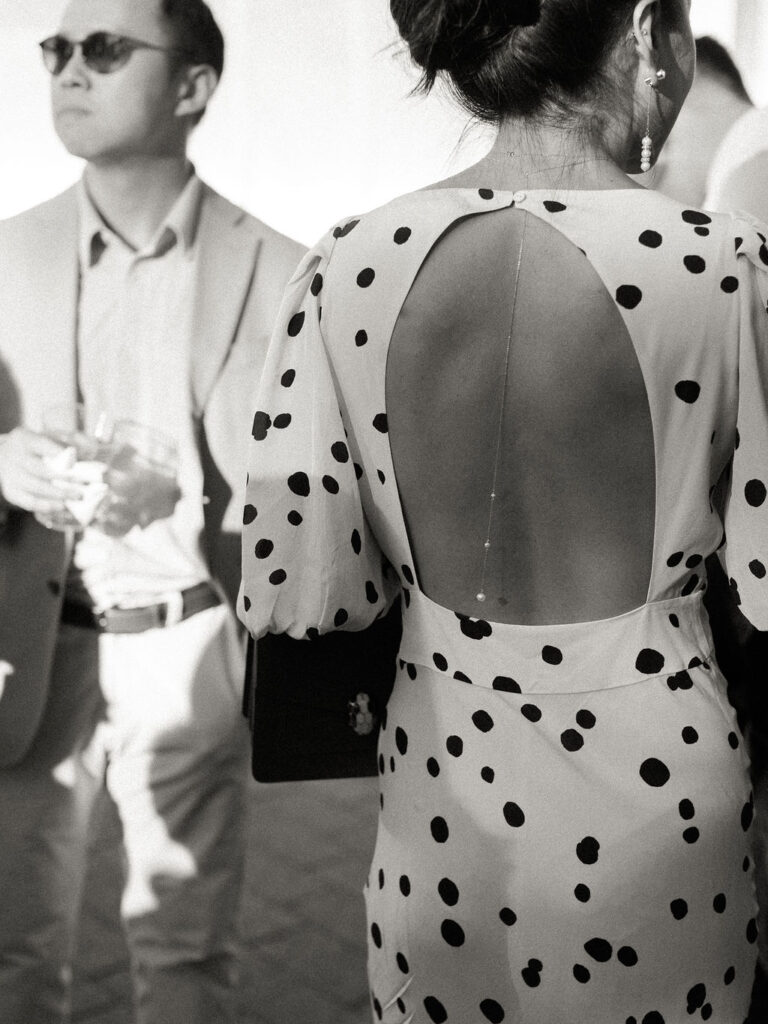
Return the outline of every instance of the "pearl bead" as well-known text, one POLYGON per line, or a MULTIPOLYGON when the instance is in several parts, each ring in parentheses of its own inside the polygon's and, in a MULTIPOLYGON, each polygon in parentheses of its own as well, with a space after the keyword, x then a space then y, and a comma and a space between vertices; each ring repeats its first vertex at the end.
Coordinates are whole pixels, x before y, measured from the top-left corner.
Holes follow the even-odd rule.
POLYGON ((491 548, 491 544, 490 541, 486 541, 484 544, 484 546, 485 550, 489 550, 491 548))
POLYGON ((486 594, 482 592, 479 592, 476 596, 477 601, 482 603, 486 601, 486 594))

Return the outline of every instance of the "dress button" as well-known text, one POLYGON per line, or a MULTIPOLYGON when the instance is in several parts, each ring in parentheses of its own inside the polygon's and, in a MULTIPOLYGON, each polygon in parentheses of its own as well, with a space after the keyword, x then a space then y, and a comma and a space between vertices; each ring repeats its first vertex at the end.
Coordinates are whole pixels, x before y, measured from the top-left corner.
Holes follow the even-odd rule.
POLYGON ((527 197, 527 193, 523 191, 519 191, 514 193, 513 198, 515 203, 521 203, 525 201, 527 197))

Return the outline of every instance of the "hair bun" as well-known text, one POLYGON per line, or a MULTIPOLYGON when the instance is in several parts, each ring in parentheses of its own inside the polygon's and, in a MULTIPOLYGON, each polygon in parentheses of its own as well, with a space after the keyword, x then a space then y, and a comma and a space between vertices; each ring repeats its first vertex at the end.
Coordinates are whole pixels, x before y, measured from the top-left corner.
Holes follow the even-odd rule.
POLYGON ((482 62, 518 28, 536 24, 541 16, 541 0, 391 0, 390 7, 394 18, 415 62, 422 67, 428 80, 433 80, 438 71, 448 71, 482 62))

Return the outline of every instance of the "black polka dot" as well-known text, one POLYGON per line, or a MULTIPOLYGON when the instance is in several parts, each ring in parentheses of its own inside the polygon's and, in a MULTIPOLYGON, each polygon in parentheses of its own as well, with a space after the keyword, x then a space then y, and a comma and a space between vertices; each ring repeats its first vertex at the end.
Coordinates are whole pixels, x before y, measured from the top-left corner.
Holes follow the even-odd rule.
POLYGON ((480 188, 478 191, 479 197, 485 200, 490 200, 494 198, 494 194, 493 190, 486 188, 480 188))
POLYGON ((334 626, 338 628, 344 625, 348 620, 348 612, 343 608, 339 608, 334 617, 334 626))
POLYGON ((596 718, 594 714, 588 710, 583 709, 576 713, 577 724, 582 728, 587 729, 592 729, 596 723, 596 718))
POLYGON ((746 933, 747 940, 750 944, 754 944, 756 942, 758 935, 758 928, 756 920, 753 918, 748 923, 746 933))
POLYGON ((464 615, 456 613, 460 626, 461 632, 466 636, 474 640, 481 640, 492 635, 492 628, 489 622, 481 619, 476 620, 464 615))
POLYGON ((464 746, 461 737, 454 735, 450 735, 446 741, 446 749, 452 756, 457 758, 462 755, 464 746))
POLYGON ((270 574, 269 579, 270 584, 277 586, 285 582, 287 578, 287 574, 283 569, 279 569, 270 574))
POLYGON ((292 316, 288 325, 287 332, 290 337, 296 337, 302 330, 305 320, 305 311, 300 311, 292 316))
POLYGON ((383 1020, 383 1012, 379 1001, 374 995, 372 998, 372 1002, 375 1013, 378 1020, 383 1020))
POLYGON ((706 225, 711 224, 712 218, 701 211, 689 209, 683 212, 681 216, 684 222, 694 225, 706 225))
POLYGON ((354 469, 357 481, 362 478, 364 472, 362 468, 358 463, 354 463, 354 469))
POLYGON ((700 385, 694 381, 687 380, 678 382, 675 386, 675 392, 678 398, 688 404, 693 404, 698 400, 701 390, 700 385))
POLYGON ((713 898, 713 908, 716 913, 721 914, 725 912, 727 901, 725 894, 719 893, 713 898))
POLYGON ((479 1007, 485 1018, 492 1024, 501 1024, 505 1019, 505 1012, 502 1006, 495 1000, 488 998, 481 1002, 479 1007))
POLYGON ((371 926, 370 930, 371 936, 376 947, 380 949, 382 946, 382 937, 380 929, 378 925, 374 922, 371 926))
POLYGON ((691 745, 698 742, 699 736, 695 728, 688 726, 682 730, 682 737, 685 743, 691 745))
POLYGON ((564 748, 570 752, 575 752, 581 749, 584 744, 584 738, 577 730, 569 729, 563 732, 560 737, 561 743, 564 748))
POLYGON ((430 757, 427 761, 427 769, 429 774, 434 778, 438 776, 440 772, 440 768, 438 762, 434 757, 430 757))
POLYGON ((281 385, 285 388, 290 388, 293 384, 295 380, 296 375, 296 371, 293 369, 288 369, 281 377, 281 385))
POLYGON ((503 924, 511 928, 517 921, 517 916, 511 908, 505 907, 499 913, 499 917, 503 924))
POLYGON ((630 946, 622 946, 617 952, 617 958, 622 965, 629 967, 635 966, 638 962, 638 956, 636 951, 630 946))
POLYGON ((640 303, 642 299, 642 293, 640 289, 633 285, 622 285, 617 289, 616 296, 616 300, 621 307, 631 310, 635 309, 640 303))
POLYGON ((660 760, 656 758, 649 758, 644 761, 640 767, 639 772, 641 777, 646 784, 652 787, 662 787, 670 780, 670 773, 668 767, 660 760))
POLYGON ((702 237, 708 237, 710 234, 710 229, 706 227, 702 226, 698 226, 694 229, 696 234, 702 237))
POLYGON ((433 661, 435 665, 439 670, 443 671, 447 671, 448 667, 448 663, 446 659, 441 653, 435 652, 433 655, 433 661))
POLYGON ((295 510, 291 510, 287 516, 287 520, 290 524, 294 526, 298 526, 302 524, 303 518, 299 512, 295 510))
POLYGON ((291 475, 288 479, 288 486, 292 493, 298 496, 305 497, 310 494, 310 488, 309 479, 306 473, 302 472, 298 472, 291 475))
POLYGON ((243 603, 245 611, 248 612, 251 607, 251 599, 247 596, 243 596, 243 603))
POLYGON ((336 461, 343 464, 349 462, 349 452, 347 446, 344 442, 335 442, 331 447, 331 454, 336 461))
POLYGON ((664 656, 659 652, 653 649, 646 648, 641 651, 636 660, 635 667, 642 673, 650 675, 658 673, 663 669, 665 662, 664 656))
POLYGON ((542 714, 540 708, 532 704, 524 704, 520 709, 522 715, 531 722, 535 723, 541 720, 542 714))
POLYGON ((424 999, 424 1006, 430 1020, 435 1024, 446 1024, 448 1017, 447 1013, 443 1005, 438 999, 433 996, 429 996, 424 999))
POLYGON ((410 880, 408 876, 404 874, 400 876, 399 881, 399 889, 403 896, 408 897, 411 891, 411 885, 410 880))
POLYGON ((378 875, 378 879, 379 889, 383 890, 385 883, 385 878, 383 869, 379 869, 378 875))
POLYGON ((752 798, 746 803, 744 804, 741 813, 741 826, 744 832, 748 831, 752 823, 754 812, 754 804, 752 798))
POLYGON ((750 571, 757 579, 763 579, 766 575, 766 567, 760 560, 754 559, 749 564, 750 571))
POLYGON ((265 412, 259 411, 255 413, 252 428, 252 435, 255 440, 260 441, 265 439, 268 431, 272 424, 271 417, 265 412))
POLYGON ((386 480, 385 475, 382 470, 378 469, 377 471, 377 475, 379 480, 382 485, 384 485, 386 480))
POLYGON ((574 890, 574 895, 577 900, 582 903, 587 903, 591 898, 591 891, 588 886, 579 883, 574 890))
POLYGON ((724 975, 723 981, 726 986, 731 985, 735 979, 736 974, 735 969, 732 965, 726 971, 724 975))
POLYGON ((440 816, 436 816, 432 820, 430 824, 431 833, 435 841, 439 843, 445 843, 449 836, 449 829, 447 823, 444 818, 440 816))
POLYGON ((706 1001, 706 986, 702 983, 698 983, 691 988, 687 994, 687 1012, 691 1015, 701 1008, 706 1001))
POLYGON ((683 831, 683 838, 687 844, 693 844, 697 842, 700 836, 698 828, 694 827, 690 827, 683 831))
POLYGON ((359 222, 359 219, 355 219, 348 222, 343 226, 336 227, 333 232, 334 239, 344 237, 350 233, 359 222))
POLYGON ((494 726, 493 720, 489 714, 483 710, 477 710, 472 716, 472 720, 477 729, 484 733, 489 732, 494 726))
POLYGON ((598 862, 599 856, 600 845, 597 839, 591 836, 587 836, 577 844, 576 853, 579 860, 586 865, 592 865, 598 862))
POLYGON ((327 492, 334 495, 339 493, 340 487, 338 482, 332 475, 324 475, 322 478, 322 485, 327 492))
POLYGON ((356 332, 355 339, 355 343, 357 347, 362 347, 366 345, 368 341, 368 336, 365 330, 361 329, 356 332))
POLYGON ((274 543, 268 539, 262 539, 257 542, 254 551, 255 557, 258 559, 266 559, 271 555, 274 549, 274 543))
POLYGON ((566 210, 566 206, 560 202, 555 201, 551 200, 545 200, 543 204, 545 208, 548 212, 553 213, 563 212, 566 210))
POLYGON ((518 694, 522 692, 519 684, 513 678, 502 676, 496 676, 492 683, 492 688, 497 691, 514 693, 518 694))
POLYGON ((688 910, 687 902, 683 899, 678 898, 672 901, 670 905, 670 909, 674 918, 677 920, 682 920, 687 916, 688 910))
POLYGON ((661 234, 653 230, 645 230, 639 237, 639 241, 641 244, 650 248, 657 248, 661 246, 663 239, 661 234))
POLYGON ((683 261, 686 268, 691 274, 700 274, 704 272, 706 268, 706 263, 704 259, 697 255, 687 255, 683 261))
POLYGON ((369 267, 362 270, 357 276, 357 283, 360 288, 367 288, 372 284, 375 278, 375 271, 369 267))
POLYGON ((586 984, 590 981, 591 975, 589 969, 582 965, 578 964, 573 966, 573 975, 576 981, 582 984, 586 984))
POLYGON ((679 619, 676 614, 672 613, 669 617, 670 624, 675 628, 679 628, 679 619))
POLYGON ((594 938, 584 943, 584 948, 590 957, 598 962, 605 963, 609 961, 613 954, 613 949, 611 945, 607 940, 600 938, 594 938))
POLYGON ((644 1016, 641 1024, 666 1024, 664 1017, 657 1011, 652 1011, 644 1016))
POLYGON ((379 413, 374 418, 372 422, 375 429, 381 433, 387 434, 388 430, 388 422, 386 413, 379 413))
POLYGON ((247 526, 251 524, 257 517, 257 508, 251 504, 247 504, 244 509, 243 516, 243 524, 247 526))
POLYGON ((370 604, 374 604, 378 602, 379 598, 378 592, 372 581, 366 581, 365 587, 366 597, 370 604))
POLYGON ((458 904, 460 896, 458 888, 454 882, 447 878, 442 878, 438 884, 438 893, 445 904, 452 907, 458 904))
POLYGON ((351 536, 351 545, 353 550, 355 554, 359 555, 362 549, 362 543, 361 536, 358 530, 354 529, 351 536))
POLYGON ((720 288, 726 293, 731 294, 738 290, 739 282, 737 278, 732 276, 726 276, 721 282, 720 288))
POLYGON ((545 663, 556 666, 562 663, 563 659, 563 655, 560 649, 554 646, 549 645, 545 645, 542 650, 542 658, 545 663))
POLYGON ((486 783, 491 784, 494 782, 495 777, 495 773, 493 769, 485 765, 481 770, 481 777, 486 783))
POLYGON ((674 552, 667 560, 667 565, 670 567, 675 567, 681 563, 684 556, 684 552, 674 552))
POLYGON ((680 816, 685 820, 691 820, 695 815, 695 809, 691 800, 687 799, 684 799, 679 802, 678 808, 680 816))
POLYGON ((542 963, 537 959, 532 959, 528 961, 528 966, 520 972, 526 985, 532 988, 538 987, 541 983, 541 979, 542 963))
POLYGON ((445 919, 441 925, 441 933, 443 938, 448 945, 457 948, 463 945, 465 941, 465 933, 458 923, 449 919, 445 919))
POLYGON ((509 826, 515 828, 521 827, 525 821, 525 815, 521 808, 515 802, 507 802, 503 809, 504 818, 509 826))
POLYGON ((407 734, 403 728, 397 725, 395 732, 395 740, 397 748, 400 754, 404 756, 407 752, 408 746, 408 738, 407 734))
POLYGON ((739 747, 740 743, 738 735, 735 732, 731 731, 728 736, 728 741, 731 748, 735 750, 739 747))
POLYGON ((766 496, 766 485, 760 480, 756 479, 752 479, 745 485, 745 497, 749 505, 753 507, 760 507, 765 502, 766 496))
POLYGON ((394 234, 393 239, 396 244, 401 245, 408 241, 412 233, 411 228, 407 227, 399 227, 394 234))

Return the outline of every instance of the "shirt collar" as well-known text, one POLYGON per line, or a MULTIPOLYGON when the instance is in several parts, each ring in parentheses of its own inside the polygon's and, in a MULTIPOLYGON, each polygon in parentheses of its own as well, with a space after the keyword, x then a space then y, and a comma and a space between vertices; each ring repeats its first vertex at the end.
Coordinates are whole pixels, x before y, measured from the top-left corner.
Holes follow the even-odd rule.
MULTIPOLYGON (((148 244, 133 254, 139 257, 159 256, 179 242, 184 252, 188 252, 194 243, 199 222, 202 193, 202 182, 193 170, 189 180, 148 244)), ((86 269, 97 264, 108 245, 116 243, 127 250, 127 245, 105 222, 90 196, 83 176, 78 185, 78 202, 80 222, 79 248, 81 265, 86 269)))

